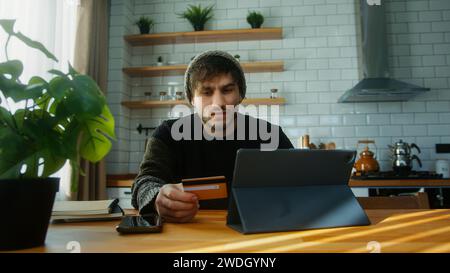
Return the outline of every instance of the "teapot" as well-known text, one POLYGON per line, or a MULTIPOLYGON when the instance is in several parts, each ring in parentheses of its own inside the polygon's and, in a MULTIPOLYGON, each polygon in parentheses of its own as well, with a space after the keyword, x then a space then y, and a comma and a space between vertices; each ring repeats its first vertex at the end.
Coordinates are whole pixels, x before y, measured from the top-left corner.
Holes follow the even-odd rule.
POLYGON ((399 174, 403 174, 407 175, 412 169, 412 163, 415 159, 417 161, 420 167, 422 167, 421 161, 417 155, 411 155, 412 149, 414 148, 420 153, 420 149, 415 143, 409 144, 400 139, 399 142, 394 143, 394 146, 388 145, 392 154, 392 166, 394 171, 399 174))
POLYGON ((369 140, 359 140, 361 141, 358 141, 357 149, 359 144, 367 144, 367 145, 361 153, 359 159, 355 162, 354 167, 355 168, 357 173, 365 173, 363 174, 369 173, 378 172, 380 168, 375 155, 372 151, 369 150, 369 148, 368 144, 375 144, 375 141, 369 140))
POLYGON ((419 152, 417 153, 421 153, 421 151, 420 149, 415 143, 409 144, 400 139, 399 141, 394 144, 394 146, 390 145, 388 145, 393 155, 410 155, 412 151, 413 147, 414 148, 419 152))

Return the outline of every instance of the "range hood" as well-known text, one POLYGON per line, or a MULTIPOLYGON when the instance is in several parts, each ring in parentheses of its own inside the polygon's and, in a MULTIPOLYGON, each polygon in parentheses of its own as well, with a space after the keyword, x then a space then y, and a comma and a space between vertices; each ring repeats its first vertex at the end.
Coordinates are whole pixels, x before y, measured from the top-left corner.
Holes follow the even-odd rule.
POLYGON ((337 102, 369 102, 392 101, 405 101, 417 95, 430 90, 429 88, 425 88, 412 84, 393 79, 389 77, 386 27, 385 21, 384 2, 380 5, 368 5, 374 1, 360 0, 362 61, 363 74, 364 78, 352 88, 344 93, 337 102))

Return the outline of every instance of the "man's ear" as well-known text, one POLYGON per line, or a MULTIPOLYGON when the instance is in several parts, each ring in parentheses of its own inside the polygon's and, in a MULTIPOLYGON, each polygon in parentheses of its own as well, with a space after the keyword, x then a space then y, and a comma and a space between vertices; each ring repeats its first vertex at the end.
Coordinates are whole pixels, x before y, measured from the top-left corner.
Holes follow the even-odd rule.
POLYGON ((239 93, 239 97, 240 99, 238 104, 241 104, 242 102, 245 98, 245 96, 244 98, 240 92, 239 93))

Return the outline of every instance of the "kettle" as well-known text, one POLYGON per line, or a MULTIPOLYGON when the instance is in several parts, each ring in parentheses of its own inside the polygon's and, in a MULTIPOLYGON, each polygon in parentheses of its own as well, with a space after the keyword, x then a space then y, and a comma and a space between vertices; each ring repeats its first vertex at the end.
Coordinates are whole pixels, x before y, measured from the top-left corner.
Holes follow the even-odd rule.
POLYGON ((361 151, 359 159, 355 162, 354 167, 355 168, 357 173, 364 174, 376 172, 378 172, 380 168, 375 155, 373 152, 369 150, 369 144, 374 144, 375 146, 375 141, 371 140, 359 140, 358 142, 357 149, 359 144, 366 144, 366 146, 362 152, 361 151))
POLYGON ((417 155, 411 155, 412 149, 417 149, 418 153, 422 153, 420 149, 415 143, 409 144, 400 139, 399 141, 394 144, 394 146, 388 145, 392 155, 392 166, 394 171, 398 174, 408 174, 412 169, 412 163, 415 159, 417 161, 420 167, 422 167, 421 161, 417 155))

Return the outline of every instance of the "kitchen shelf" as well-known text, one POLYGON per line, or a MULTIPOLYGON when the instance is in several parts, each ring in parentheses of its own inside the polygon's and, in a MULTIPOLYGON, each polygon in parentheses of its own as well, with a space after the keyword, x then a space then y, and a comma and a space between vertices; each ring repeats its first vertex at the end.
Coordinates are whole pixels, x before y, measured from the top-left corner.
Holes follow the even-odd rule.
MULTIPOLYGON (((152 77, 163 76, 184 75, 187 68, 187 64, 181 64, 179 65, 157 66, 131 67, 123 68, 123 72, 131 77, 152 77)), ((269 72, 280 72, 284 71, 284 65, 283 61, 265 61, 260 62, 253 62, 241 63, 243 70, 248 73, 269 72)))
POLYGON ((261 28, 257 29, 238 29, 216 30, 201 31, 181 32, 173 32, 138 35, 130 35, 123 37, 131 46, 143 46, 154 45, 171 44, 194 43, 219 42, 232 41, 268 40, 282 39, 282 28, 261 28))
MULTIPOLYGON (((173 106, 178 105, 185 105, 190 106, 187 100, 167 100, 163 101, 155 100, 143 100, 141 101, 122 101, 122 105, 130 109, 140 109, 157 108, 173 106)), ((282 105, 286 102, 284 98, 248 98, 243 100, 242 104, 245 105, 251 104, 254 105, 282 105)))

